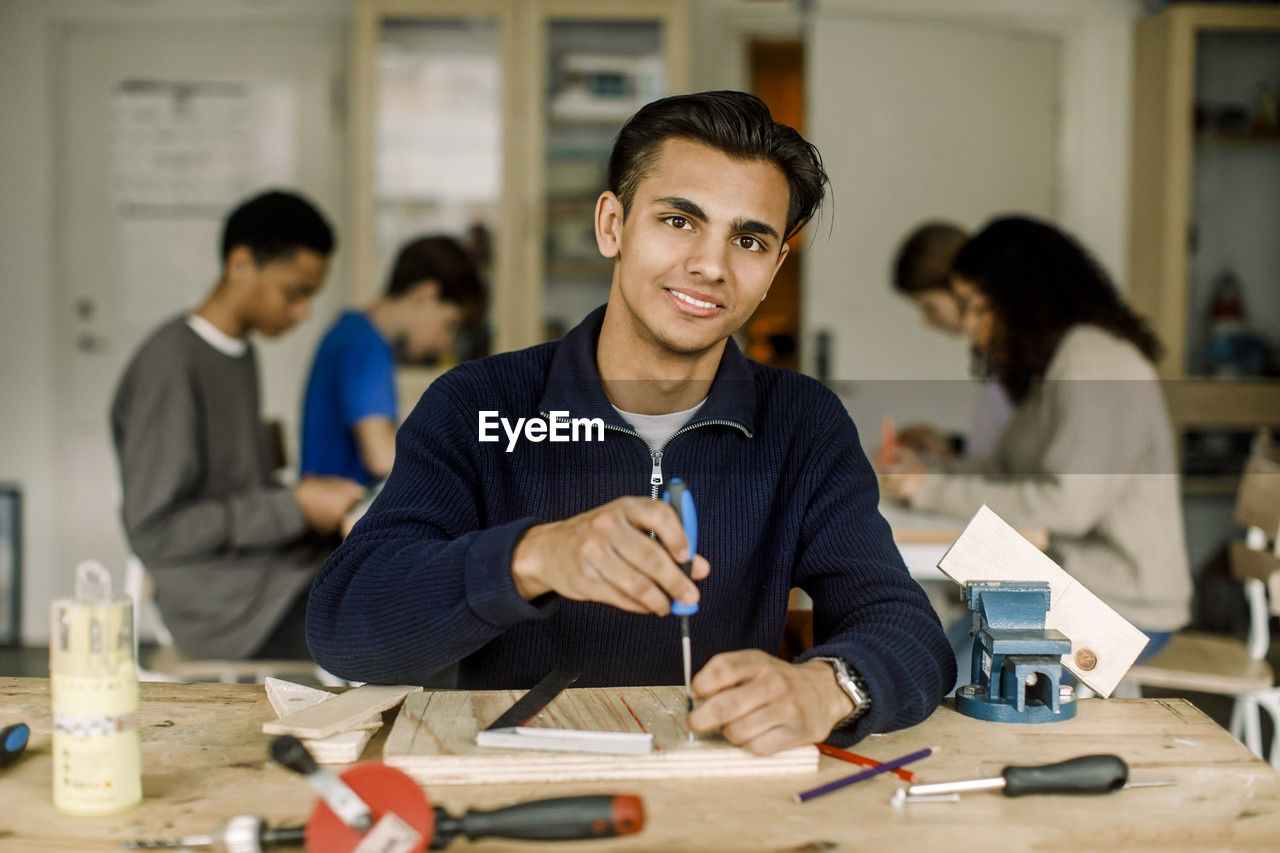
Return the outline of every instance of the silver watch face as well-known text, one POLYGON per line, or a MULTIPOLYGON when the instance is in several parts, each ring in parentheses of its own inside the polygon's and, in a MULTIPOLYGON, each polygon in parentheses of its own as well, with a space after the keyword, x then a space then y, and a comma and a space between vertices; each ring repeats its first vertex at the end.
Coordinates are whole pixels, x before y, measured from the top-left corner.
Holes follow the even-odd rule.
POLYGON ((825 657, 820 659, 826 661, 833 667, 838 685, 849 697, 855 706, 853 713, 839 724, 839 726, 847 725, 861 716, 868 706, 868 698, 866 692, 851 674, 847 665, 842 659, 825 657))

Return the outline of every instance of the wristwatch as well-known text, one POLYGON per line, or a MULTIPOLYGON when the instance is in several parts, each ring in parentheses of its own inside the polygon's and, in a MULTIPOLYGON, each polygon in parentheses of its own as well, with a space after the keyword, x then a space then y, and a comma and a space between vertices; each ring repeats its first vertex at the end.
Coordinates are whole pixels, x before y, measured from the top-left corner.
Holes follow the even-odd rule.
POLYGON ((826 662, 833 668, 836 681, 839 686, 852 701, 854 708, 851 714, 840 721, 834 726, 833 731, 849 727, 867 712, 870 708, 871 700, 864 683, 847 664, 844 660, 834 657, 815 657, 810 660, 818 660, 826 662))

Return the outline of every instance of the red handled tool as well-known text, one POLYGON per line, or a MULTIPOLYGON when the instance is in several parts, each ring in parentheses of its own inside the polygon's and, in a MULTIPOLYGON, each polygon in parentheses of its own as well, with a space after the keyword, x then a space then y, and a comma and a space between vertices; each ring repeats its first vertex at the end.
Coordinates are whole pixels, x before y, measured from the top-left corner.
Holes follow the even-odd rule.
MULTIPOLYGON (((459 816, 450 815, 440 806, 433 807, 415 781, 397 769, 378 763, 367 763, 353 767, 342 774, 342 780, 369 805, 376 823, 392 812, 411 827, 423 840, 409 850, 442 849, 460 835, 472 840, 484 836, 526 840, 568 840, 611 837, 638 833, 644 822, 643 802, 634 795, 576 796, 534 801, 489 811, 470 810, 459 816)), ((309 853, 351 853, 365 836, 346 825, 322 799, 318 800, 306 825, 306 845, 309 853)))
MULTIPOLYGON (((438 806, 433 807, 418 784, 404 772, 376 761, 354 766, 341 774, 341 782, 367 807, 375 827, 367 833, 337 815, 325 796, 318 800, 304 829, 308 853, 350 853, 372 833, 381 831, 384 818, 391 815, 419 837, 416 843, 402 848, 410 853, 443 848, 460 835, 470 839, 488 836, 524 840, 569 840, 612 837, 637 833, 644 827, 644 813, 642 800, 634 795, 575 796, 533 801, 488 811, 470 810, 456 817, 438 806)), ((273 745, 273 752, 288 752, 273 745)))

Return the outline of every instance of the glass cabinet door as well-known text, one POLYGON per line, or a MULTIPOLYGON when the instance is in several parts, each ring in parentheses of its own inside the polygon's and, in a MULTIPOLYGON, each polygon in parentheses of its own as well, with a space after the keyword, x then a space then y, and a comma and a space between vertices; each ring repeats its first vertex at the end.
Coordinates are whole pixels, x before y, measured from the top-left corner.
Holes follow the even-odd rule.
POLYGON ((487 340, 471 341, 458 353, 463 358, 529 346, 559 335, 607 298, 612 265, 595 249, 593 206, 604 187, 608 154, 621 124, 644 103, 686 86, 688 62, 686 0, 362 0, 356 5, 353 74, 353 295, 358 303, 370 303, 380 292, 397 250, 406 241, 425 234, 450 235, 470 246, 486 271, 490 290, 487 340))
POLYGON ((1280 313, 1280 155, 1280 121, 1277 116, 1277 99, 1280 95, 1280 32, 1216 30, 1200 30, 1195 40, 1194 113, 1195 138, 1191 166, 1191 233, 1187 280, 1186 357, 1186 374, 1219 378, 1258 378, 1280 367, 1280 313))
POLYGON ((612 265, 596 248, 593 217, 596 200, 607 183, 607 162, 613 142, 623 123, 642 105, 669 93, 662 53, 662 26, 655 21, 558 20, 547 22, 544 159, 546 165, 544 194, 546 217, 544 270, 543 335, 549 339, 558 337, 608 298, 612 265))
MULTIPOLYGON (((365 216, 357 218, 366 232, 359 237, 355 292, 367 303, 381 294, 399 248, 416 238, 438 234, 456 239, 471 251, 490 290, 490 316, 497 301, 494 289, 495 247, 503 234, 504 164, 504 97, 503 22, 498 16, 384 17, 375 22, 367 88, 371 115, 364 122, 368 148, 368 174, 355 191, 367 208, 365 216)), ((459 335, 457 357, 465 359, 489 353, 493 324, 488 317, 480 329, 459 335)))
POLYGON ((537 265, 542 284, 540 338, 555 339, 608 299, 613 263, 598 252, 594 230, 594 207, 600 193, 607 187, 607 160, 615 138, 625 121, 646 103, 685 88, 683 10, 681 3, 576 3, 548 1, 544 5, 539 58, 541 84, 539 141, 543 166, 541 186, 537 188, 544 226, 537 265))

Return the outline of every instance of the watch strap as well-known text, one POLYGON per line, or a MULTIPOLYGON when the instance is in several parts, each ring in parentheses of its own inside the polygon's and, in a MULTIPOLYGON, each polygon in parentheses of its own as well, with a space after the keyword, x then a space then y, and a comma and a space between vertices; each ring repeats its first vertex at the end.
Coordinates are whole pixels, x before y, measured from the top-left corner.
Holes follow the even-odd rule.
POLYGON ((843 659, 832 657, 815 657, 810 660, 819 660, 827 663, 833 668, 837 685, 848 695, 854 706, 852 713, 833 726, 833 731, 850 727, 870 709, 871 701, 865 683, 843 659))

